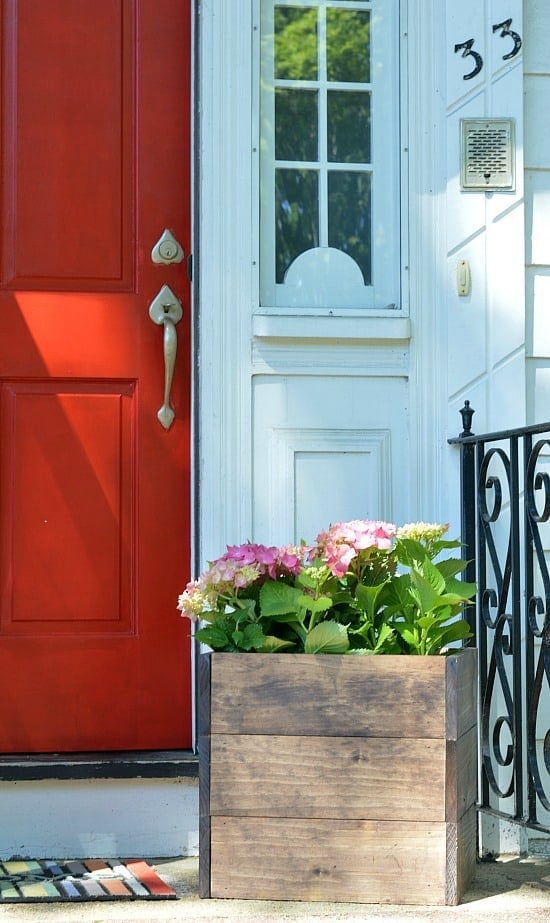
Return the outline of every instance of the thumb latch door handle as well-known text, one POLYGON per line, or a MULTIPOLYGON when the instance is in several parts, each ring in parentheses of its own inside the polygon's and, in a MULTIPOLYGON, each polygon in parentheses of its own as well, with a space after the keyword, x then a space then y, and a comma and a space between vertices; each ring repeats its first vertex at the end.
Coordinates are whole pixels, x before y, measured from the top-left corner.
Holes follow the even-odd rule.
POLYGON ((164 326, 163 346, 165 371, 164 400, 157 414, 158 420, 165 429, 169 429, 175 417, 175 413, 170 404, 170 395, 177 349, 177 334, 175 326, 182 318, 183 312, 180 301, 168 285, 164 285, 149 306, 149 315, 153 323, 164 326))

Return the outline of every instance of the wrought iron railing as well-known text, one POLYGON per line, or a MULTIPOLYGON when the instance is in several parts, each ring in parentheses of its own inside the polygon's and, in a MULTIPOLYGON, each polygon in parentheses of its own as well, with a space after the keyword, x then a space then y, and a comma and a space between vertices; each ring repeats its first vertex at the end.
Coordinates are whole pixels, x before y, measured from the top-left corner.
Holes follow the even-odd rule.
POLYGON ((461 447, 462 538, 469 563, 464 578, 478 582, 477 606, 470 606, 467 614, 479 653, 480 683, 480 717, 481 809, 546 835, 550 829, 550 423, 479 435, 471 433, 473 410, 467 401, 462 409, 463 432, 450 442, 461 447))

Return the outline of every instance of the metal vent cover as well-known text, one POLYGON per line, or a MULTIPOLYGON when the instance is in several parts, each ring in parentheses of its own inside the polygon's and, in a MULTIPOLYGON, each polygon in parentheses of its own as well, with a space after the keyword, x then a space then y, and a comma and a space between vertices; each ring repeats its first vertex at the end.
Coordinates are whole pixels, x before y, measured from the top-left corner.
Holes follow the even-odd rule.
POLYGON ((467 191, 514 191, 515 173, 514 168, 515 156, 514 119, 462 119, 460 123, 461 131, 461 189, 467 191))

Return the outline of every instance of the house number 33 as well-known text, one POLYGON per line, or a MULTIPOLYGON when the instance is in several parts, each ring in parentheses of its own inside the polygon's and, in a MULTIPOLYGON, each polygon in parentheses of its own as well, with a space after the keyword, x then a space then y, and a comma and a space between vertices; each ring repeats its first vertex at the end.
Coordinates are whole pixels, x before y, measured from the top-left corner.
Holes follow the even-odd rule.
MULTIPOLYGON (((492 26, 493 33, 499 32, 501 38, 510 39, 513 43, 511 48, 506 54, 502 55, 502 59, 506 61, 515 57, 520 51, 522 44, 522 40, 519 34, 510 28, 512 23, 512 17, 492 26)), ((472 70, 463 76, 463 80, 470 80, 479 74, 482 69, 484 64, 482 56, 477 52, 473 48, 476 39, 472 38, 464 42, 455 44, 453 52, 458 53, 461 49, 463 58, 473 57, 474 66, 472 70)))

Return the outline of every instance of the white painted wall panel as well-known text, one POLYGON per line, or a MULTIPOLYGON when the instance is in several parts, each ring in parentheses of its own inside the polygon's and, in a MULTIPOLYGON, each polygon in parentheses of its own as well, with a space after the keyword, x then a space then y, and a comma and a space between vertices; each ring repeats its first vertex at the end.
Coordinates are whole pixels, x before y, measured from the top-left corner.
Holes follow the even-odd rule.
POLYGON ((530 103, 526 106, 525 119, 525 162, 527 168, 549 169, 550 164, 550 135, 548 114, 550 113, 550 80, 547 76, 539 75, 525 75, 525 91, 530 103))
POLYGON ((527 397, 529 421, 540 422, 550 419, 550 318, 548 309, 550 296, 550 139, 548 115, 550 111, 550 59, 548 37, 550 33, 550 4, 544 0, 525 0, 525 90, 526 238, 526 254, 527 274, 526 299, 528 342, 527 397))
POLYGON ((532 413, 533 419, 539 422, 550 420, 550 366, 548 361, 539 361, 530 362, 530 380, 532 384, 530 390, 532 405, 532 413))
MULTIPOLYGON (((523 237, 524 233, 524 211, 521 203, 491 224, 487 238, 487 302, 490 325, 490 361, 494 367, 505 360, 507 356, 523 348, 525 333, 525 286, 523 237)), ((515 392, 523 384, 523 376, 516 382, 510 384, 515 392)), ((516 421, 511 418, 508 424, 517 426, 516 421)))
POLYGON ((368 518, 406 521, 409 517, 408 473, 410 465, 408 435, 408 388, 406 378, 378 377, 349 377, 257 376, 254 382, 254 517, 253 540, 268 543, 283 544, 302 539, 311 542, 320 530, 332 522, 353 518, 368 518))
POLYGON ((448 55, 453 55, 447 73, 447 81, 446 96, 447 102, 456 101, 475 91, 483 86, 485 76, 483 72, 465 82, 463 77, 473 71, 476 62, 471 54, 463 58, 464 48, 454 52, 455 46, 474 39, 472 50, 481 55, 484 61, 487 57, 486 44, 486 27, 484 3, 474 0, 462 0, 459 4, 453 0, 447 0, 446 7, 446 30, 448 55))
POLYGON ((525 419, 524 400, 525 281, 523 190, 523 92, 521 52, 506 61, 504 57, 515 49, 513 36, 502 33, 508 26, 493 28, 511 18, 510 30, 522 35, 522 0, 510 0, 505 9, 495 0, 480 0, 458 4, 453 0, 447 0, 447 89, 446 106, 447 169, 446 213, 447 227, 447 279, 446 290, 449 410, 469 399, 476 410, 473 425, 475 433, 495 429, 500 425, 521 425, 525 419), (460 138, 459 127, 461 118, 514 118, 516 137, 516 191, 461 191, 459 181, 460 138), (460 27, 467 32, 461 40, 474 39, 471 51, 481 55, 483 65, 478 75, 470 80, 464 66, 476 64, 472 55, 457 60, 454 51, 456 32, 460 27), (456 264, 459 259, 468 259, 471 273, 471 294, 459 298, 456 289, 456 264), (515 413, 502 423, 502 407, 514 408, 515 413))
POLYGON ((460 120, 466 118, 481 118, 486 107, 485 93, 481 92, 468 101, 467 105, 463 105, 448 115, 446 128, 447 142, 446 212, 447 224, 447 251, 451 252, 484 229, 486 219, 485 198, 483 194, 462 192, 460 188, 460 153, 461 149, 460 132, 460 120))
POLYGON ((524 43, 525 72, 530 73, 549 73, 550 69, 549 43, 550 29, 550 5, 547 0, 525 0, 524 43))
MULTIPOLYGON (((523 424, 525 416, 525 358, 522 350, 493 371, 491 377, 490 402, 488 410, 491 431, 496 431, 523 424)), ((477 431, 483 432, 480 426, 477 431)))
MULTIPOLYGON (((550 269, 545 272, 535 272, 530 275, 528 291, 532 291, 533 318, 532 327, 532 340, 530 350, 532 357, 550 357, 550 269)), ((544 420, 550 419, 550 403, 545 410, 544 420)))
MULTIPOLYGON (((390 444, 389 432, 360 434, 353 430, 353 439, 346 443, 346 433, 342 433, 343 440, 331 439, 328 433, 324 434, 319 449, 310 444, 309 450, 294 452, 295 523, 293 531, 296 541, 303 536, 312 541, 321 529, 332 523, 355 519, 359 511, 383 509, 386 501, 384 468, 390 461, 387 450, 390 444), (320 518, 319 485, 325 485, 322 503, 322 523, 320 518)), ((333 431, 333 437, 341 435, 333 431)))
POLYGON ((526 176, 526 263, 533 265, 550 265, 550 169, 538 172, 528 172, 526 176))
POLYGON ((57 858, 166 857, 198 854, 198 780, 109 780, 53 781, 0 783, 0 859, 18 856, 36 858, 57 858))
MULTIPOLYGON (((464 369, 466 365, 471 382, 483 376, 486 369, 487 344, 486 303, 486 263, 485 240, 483 235, 479 235, 456 251, 448 259, 447 289, 448 339, 448 388, 451 395, 460 390, 464 383, 464 369), (460 297, 457 292, 457 263, 464 258, 470 264, 471 287, 470 295, 460 297)), ((454 425, 458 426, 460 419, 457 415, 454 425)))

